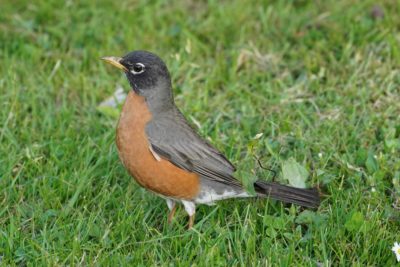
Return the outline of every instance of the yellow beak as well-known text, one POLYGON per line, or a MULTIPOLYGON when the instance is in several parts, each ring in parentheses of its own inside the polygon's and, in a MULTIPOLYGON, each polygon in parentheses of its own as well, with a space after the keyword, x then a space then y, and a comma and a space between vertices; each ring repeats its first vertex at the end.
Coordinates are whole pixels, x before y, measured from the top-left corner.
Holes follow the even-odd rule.
POLYGON ((125 66, 120 63, 120 62, 122 58, 118 57, 102 57, 101 59, 114 66, 118 68, 119 69, 126 71, 128 71, 128 70, 125 66))

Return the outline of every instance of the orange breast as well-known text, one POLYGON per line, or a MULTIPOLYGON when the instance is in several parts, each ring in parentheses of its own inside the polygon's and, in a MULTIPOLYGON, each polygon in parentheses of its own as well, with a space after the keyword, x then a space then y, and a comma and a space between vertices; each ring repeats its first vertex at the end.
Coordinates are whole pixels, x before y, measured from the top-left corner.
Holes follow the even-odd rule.
POLYGON ((131 91, 128 95, 122 110, 117 129, 116 141, 120 157, 124 165, 130 173, 140 185, 156 193, 175 198, 192 199, 199 193, 199 178, 197 174, 186 171, 174 165, 167 160, 162 159, 159 161, 154 157, 150 150, 150 145, 145 132, 145 127, 152 117, 144 98, 131 91))

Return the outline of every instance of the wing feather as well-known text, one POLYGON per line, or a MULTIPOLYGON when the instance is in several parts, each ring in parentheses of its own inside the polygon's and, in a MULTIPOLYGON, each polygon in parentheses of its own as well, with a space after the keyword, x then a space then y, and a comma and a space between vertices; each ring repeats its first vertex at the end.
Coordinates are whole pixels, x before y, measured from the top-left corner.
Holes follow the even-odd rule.
POLYGON ((183 115, 177 109, 175 112, 165 114, 159 118, 154 118, 146 125, 146 132, 153 150, 161 157, 168 160, 175 165, 188 171, 197 173, 202 177, 212 181, 233 186, 241 187, 241 183, 233 176, 234 171, 236 170, 232 163, 219 151, 206 141, 199 136, 192 127, 190 127, 183 115))

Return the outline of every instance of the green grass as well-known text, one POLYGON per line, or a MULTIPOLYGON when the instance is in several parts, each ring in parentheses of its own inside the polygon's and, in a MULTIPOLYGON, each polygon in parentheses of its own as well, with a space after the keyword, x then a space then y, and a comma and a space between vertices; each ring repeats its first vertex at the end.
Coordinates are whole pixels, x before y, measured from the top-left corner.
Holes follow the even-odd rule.
POLYGON ((187 1, 173 4, 166 1, 85 1, 2 1, 0 16, 0 265, 131 265, 224 266, 228 265, 267 266, 314 266, 318 265, 392 266, 397 263, 390 249, 395 241, 400 241, 399 225, 400 187, 400 44, 400 3, 395 0, 379 1, 383 16, 371 14, 375 1, 267 1, 263 5, 241 1, 187 1), (309 185, 318 185, 325 198, 317 212, 305 212, 300 209, 265 200, 228 200, 211 207, 198 206, 195 229, 186 231, 187 216, 181 208, 172 226, 166 224, 167 208, 163 200, 141 189, 126 172, 119 161, 114 141, 116 119, 99 113, 95 107, 121 84, 128 91, 128 84, 122 75, 99 60, 100 56, 121 55, 136 48, 154 51, 165 60, 172 74, 176 103, 190 120, 200 122, 200 132, 225 153, 239 169, 238 176, 247 182, 258 177, 271 180, 272 175, 258 167, 252 154, 262 157, 263 164, 277 171, 280 180, 282 162, 292 157, 310 172, 309 185), (261 132, 265 135, 251 148, 253 136, 261 132))

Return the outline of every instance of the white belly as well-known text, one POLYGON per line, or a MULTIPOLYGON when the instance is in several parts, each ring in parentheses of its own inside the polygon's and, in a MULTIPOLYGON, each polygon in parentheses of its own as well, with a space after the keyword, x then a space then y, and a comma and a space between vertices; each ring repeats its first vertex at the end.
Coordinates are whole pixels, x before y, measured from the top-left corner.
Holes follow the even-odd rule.
POLYGON ((202 190, 199 194, 194 200, 195 203, 200 204, 214 205, 216 201, 232 198, 240 198, 251 197, 253 196, 243 190, 243 192, 239 192, 231 190, 227 190, 222 192, 217 192, 211 188, 207 188, 207 190, 202 190))

